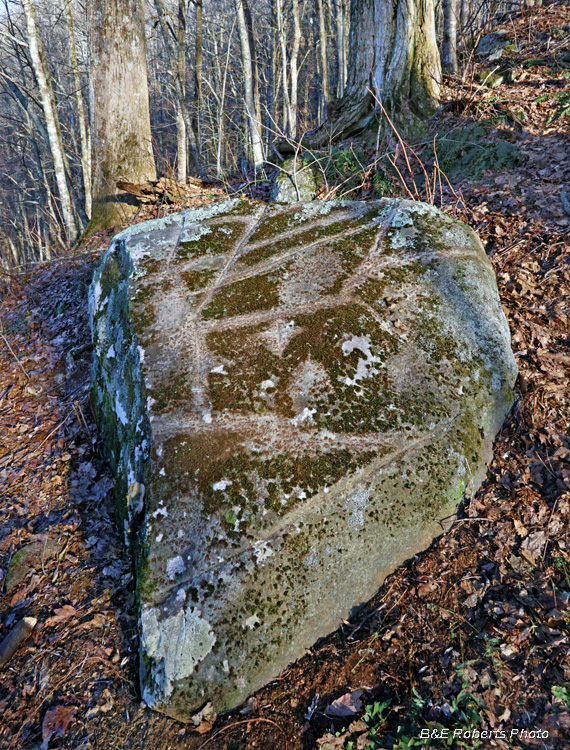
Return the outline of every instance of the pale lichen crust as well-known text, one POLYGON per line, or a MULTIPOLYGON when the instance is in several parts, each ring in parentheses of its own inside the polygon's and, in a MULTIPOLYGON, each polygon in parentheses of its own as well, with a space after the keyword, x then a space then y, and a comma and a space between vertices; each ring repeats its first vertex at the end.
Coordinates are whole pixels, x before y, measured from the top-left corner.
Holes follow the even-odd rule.
POLYGON ((94 277, 90 298, 95 354, 93 400, 116 473, 118 510, 137 568, 143 692, 147 704, 184 721, 210 700, 218 711, 234 707, 372 595, 390 570, 429 544, 464 496, 478 488, 497 432, 511 406, 516 368, 492 269, 476 235, 463 224, 427 205, 394 199, 368 202, 332 201, 279 206, 235 200, 130 227, 113 240, 94 277))

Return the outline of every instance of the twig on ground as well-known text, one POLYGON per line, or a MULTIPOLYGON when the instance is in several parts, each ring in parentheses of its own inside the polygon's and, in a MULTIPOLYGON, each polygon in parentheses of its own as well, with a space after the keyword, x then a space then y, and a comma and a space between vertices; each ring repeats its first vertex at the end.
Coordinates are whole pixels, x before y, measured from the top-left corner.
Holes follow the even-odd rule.
POLYGON ((285 750, 287 750, 288 747, 284 730, 275 722, 270 719, 264 718, 251 718, 253 719, 237 721, 223 727, 210 737, 203 743, 199 746, 198 750, 202 750, 204 748, 214 739, 226 731, 231 729, 234 727, 245 724, 262 723, 268 723, 277 728, 284 738, 284 744, 285 750))
POLYGON ((8 347, 15 360, 23 372, 28 381, 30 381, 30 378, 27 372, 23 366, 15 353, 6 337, 3 333, 0 333, 4 341, 8 347))

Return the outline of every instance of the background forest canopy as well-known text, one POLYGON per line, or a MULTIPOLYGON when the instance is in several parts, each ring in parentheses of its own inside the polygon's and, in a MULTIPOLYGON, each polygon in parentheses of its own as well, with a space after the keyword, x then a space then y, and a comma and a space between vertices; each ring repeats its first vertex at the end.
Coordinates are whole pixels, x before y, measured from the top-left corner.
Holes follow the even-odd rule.
MULTIPOLYGON (((4 268, 13 268, 64 253, 83 232, 91 217, 94 170, 99 158, 91 138, 96 85, 93 80, 93 18, 106 5, 125 18, 140 6, 146 56, 151 141, 156 174, 185 183, 191 174, 223 181, 253 178, 257 167, 281 163, 278 148, 288 150, 306 134, 311 147, 327 149, 333 132, 335 138, 361 133, 379 107, 365 91, 371 73, 369 56, 377 54, 369 28, 371 13, 392 26, 393 44, 403 35, 408 50, 421 46, 424 35, 431 47, 431 69, 424 74, 424 93, 408 72, 403 75, 407 87, 400 100, 394 95, 390 112, 402 111, 411 103, 410 117, 423 117, 429 110, 418 105, 425 94, 433 105, 437 100, 439 51, 446 73, 458 73, 468 76, 474 45, 500 16, 541 0, 419 0, 406 4, 399 0, 263 0, 139 0, 88 1, 77 0, 0 0, 0 259, 4 268), (340 125, 323 129, 323 123, 340 125)), ((117 179, 138 181, 129 174, 114 174, 112 190, 117 179)), ((154 178, 154 164, 145 175, 154 178)))

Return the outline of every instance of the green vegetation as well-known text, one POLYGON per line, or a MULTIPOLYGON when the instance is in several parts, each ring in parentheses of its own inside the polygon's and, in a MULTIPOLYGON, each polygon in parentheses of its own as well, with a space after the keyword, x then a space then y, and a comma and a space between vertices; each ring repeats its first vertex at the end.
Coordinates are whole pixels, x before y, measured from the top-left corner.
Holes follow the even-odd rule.
POLYGON ((552 695, 562 701, 566 706, 566 707, 570 708, 570 692, 567 687, 559 686, 552 686, 551 691, 552 695))
MULTIPOLYGON (((399 702, 399 697, 368 705, 360 720, 367 729, 366 743, 364 745, 355 732, 347 732, 346 750, 355 750, 362 748, 398 750, 407 750, 413 748, 453 748, 453 750, 472 750, 484 746, 484 742, 480 737, 485 727, 480 711, 485 705, 473 692, 468 682, 463 678, 461 688, 458 695, 449 701, 449 717, 442 713, 436 720, 429 717, 433 712, 431 700, 423 698, 415 688, 407 713, 403 715, 395 712, 394 708, 399 702)), ((459 668, 457 674, 461 677, 459 668)))
POLYGON ((560 119, 565 119, 567 128, 570 124, 570 92, 561 92, 556 95, 556 98, 558 105, 557 110, 546 119, 546 124, 550 125, 560 119))
MULTIPOLYGON (((436 140, 436 150, 440 168, 450 178, 463 177, 480 178, 486 170, 499 171, 512 168, 523 163, 525 158, 517 146, 502 138, 491 141, 487 130, 479 123, 473 123, 462 128, 458 128, 442 135, 436 140)), ((425 159, 433 158, 434 153, 433 148, 423 155, 425 159)))

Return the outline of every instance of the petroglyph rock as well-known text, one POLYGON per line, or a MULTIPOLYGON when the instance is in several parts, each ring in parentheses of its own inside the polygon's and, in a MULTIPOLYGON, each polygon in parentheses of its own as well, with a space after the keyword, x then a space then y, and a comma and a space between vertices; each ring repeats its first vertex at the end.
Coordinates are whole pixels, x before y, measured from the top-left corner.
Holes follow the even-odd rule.
POLYGON ((141 665, 144 699, 150 706, 185 721, 209 700, 219 712, 234 707, 370 598, 391 570, 428 545, 464 496, 479 487, 496 433, 512 405, 516 368, 491 266, 474 231, 430 206, 387 198, 367 203, 336 201, 277 206, 235 200, 133 226, 115 237, 96 272, 90 293, 95 355, 93 399, 115 471, 119 513, 136 561, 140 607, 141 665))

